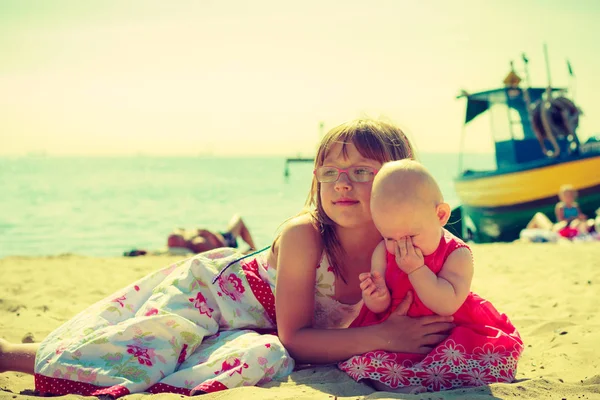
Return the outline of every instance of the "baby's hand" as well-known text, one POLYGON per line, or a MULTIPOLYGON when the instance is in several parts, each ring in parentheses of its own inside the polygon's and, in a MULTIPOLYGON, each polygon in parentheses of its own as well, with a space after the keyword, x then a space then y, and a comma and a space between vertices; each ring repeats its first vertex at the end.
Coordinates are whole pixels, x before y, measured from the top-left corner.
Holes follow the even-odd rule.
POLYGON ((380 273, 377 272, 373 273, 362 273, 359 275, 360 287, 362 291, 362 297, 367 307, 372 311, 378 313, 383 312, 389 305, 391 301, 390 292, 386 285, 384 277, 380 273))
POLYGON ((398 266, 401 270, 407 274, 410 274, 424 265, 424 257, 420 249, 413 245, 411 237, 405 237, 397 242, 395 250, 395 259, 398 266))

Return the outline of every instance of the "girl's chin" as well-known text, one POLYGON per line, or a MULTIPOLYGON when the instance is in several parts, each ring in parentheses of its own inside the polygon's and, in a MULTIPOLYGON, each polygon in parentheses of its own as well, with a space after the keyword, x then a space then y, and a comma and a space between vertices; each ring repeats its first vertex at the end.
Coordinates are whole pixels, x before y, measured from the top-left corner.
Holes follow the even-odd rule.
POLYGON ((373 223, 370 219, 351 218, 338 217, 334 221, 339 227, 347 229, 364 229, 372 226, 375 230, 373 223))

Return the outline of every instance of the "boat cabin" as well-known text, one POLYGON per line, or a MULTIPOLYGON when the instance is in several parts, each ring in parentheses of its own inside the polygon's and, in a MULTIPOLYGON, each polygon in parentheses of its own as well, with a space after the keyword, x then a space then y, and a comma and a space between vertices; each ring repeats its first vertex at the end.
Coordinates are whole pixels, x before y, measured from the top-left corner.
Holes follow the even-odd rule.
MULTIPOLYGON (((535 116, 534 107, 540 104, 545 96, 546 88, 523 88, 507 86, 507 87, 470 94, 463 93, 459 98, 466 97, 467 103, 466 114, 464 124, 468 124, 478 116, 486 112, 492 113, 492 133, 495 144, 496 161, 498 170, 517 167, 521 164, 530 163, 538 160, 548 162, 548 155, 543 151, 531 120, 535 116), (498 118, 505 118, 508 122, 508 132, 504 132, 506 124, 499 123, 498 118)), ((568 154, 570 143, 566 137, 557 137, 556 139, 560 148, 560 154, 568 154)), ((552 88, 552 94, 564 93, 564 89, 552 88)))

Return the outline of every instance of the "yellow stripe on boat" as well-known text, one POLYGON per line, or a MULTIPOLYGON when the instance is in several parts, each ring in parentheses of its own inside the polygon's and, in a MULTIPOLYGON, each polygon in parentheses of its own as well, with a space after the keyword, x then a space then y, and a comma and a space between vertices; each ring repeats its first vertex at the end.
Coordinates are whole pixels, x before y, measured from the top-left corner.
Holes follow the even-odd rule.
POLYGON ((456 192, 463 204, 476 207, 494 207, 507 206, 524 203, 557 195, 561 185, 570 184, 579 190, 595 186, 600 184, 600 156, 542 167, 536 169, 472 179, 462 180, 455 183, 456 192))

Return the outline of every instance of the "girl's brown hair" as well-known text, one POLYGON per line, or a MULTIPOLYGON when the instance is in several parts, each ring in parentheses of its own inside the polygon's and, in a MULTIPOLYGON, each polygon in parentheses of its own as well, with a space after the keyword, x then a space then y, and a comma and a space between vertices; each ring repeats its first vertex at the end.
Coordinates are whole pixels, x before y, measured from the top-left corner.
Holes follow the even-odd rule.
MULTIPOLYGON (((342 143, 342 153, 347 156, 347 144, 352 143, 363 157, 384 163, 390 161, 405 159, 415 159, 414 151, 407 137, 399 127, 385 121, 369 119, 358 119, 344 123, 330 130, 322 139, 314 162, 315 168, 322 166, 332 146, 342 143)), ((307 211, 313 216, 313 222, 320 233, 325 252, 335 273, 345 281, 342 268, 342 261, 345 255, 336 233, 335 224, 326 214, 322 206, 320 193, 322 185, 313 177, 310 193, 305 204, 307 211)))

